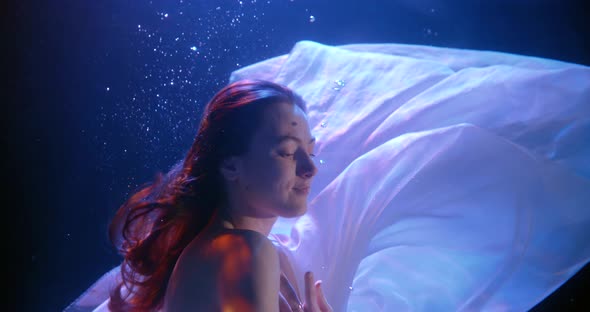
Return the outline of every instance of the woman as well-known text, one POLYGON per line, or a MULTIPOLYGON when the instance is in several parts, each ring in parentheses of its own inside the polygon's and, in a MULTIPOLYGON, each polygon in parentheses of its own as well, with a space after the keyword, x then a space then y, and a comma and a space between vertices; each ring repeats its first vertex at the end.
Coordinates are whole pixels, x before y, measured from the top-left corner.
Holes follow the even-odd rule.
POLYGON ((311 272, 306 272, 304 297, 298 289, 290 265, 267 238, 273 225, 278 217, 297 217, 305 213, 310 186, 317 169, 312 159, 315 139, 311 135, 306 115, 306 106, 301 98, 285 87, 261 80, 242 80, 230 84, 217 93, 206 107, 196 138, 184 160, 173 167, 167 175, 158 177, 155 182, 136 193, 120 208, 112 222, 109 231, 112 242, 119 247, 124 259, 121 268, 122 281, 110 294, 109 310, 118 311, 332 311, 326 301, 319 282, 315 282, 311 272))
MULTIPOLYGON (((354 45, 336 48, 312 42, 299 42, 288 55, 273 58, 232 73, 230 82, 253 77, 287 84, 308 98, 314 98, 305 114, 318 140, 316 149, 321 151, 321 172, 314 176, 308 214, 283 227, 281 218, 271 231, 278 239, 282 284, 290 280, 294 291, 280 290, 284 298, 298 298, 294 278, 304 289, 303 272, 311 271, 330 286, 323 291, 334 311, 528 311, 576 273, 590 259, 589 234, 590 171, 587 146, 589 113, 590 71, 587 67, 541 59, 495 53, 396 44, 354 45), (294 275, 284 260, 285 256, 293 263, 294 275)), ((89 288, 67 311, 91 311, 106 300, 113 279, 120 274, 118 266, 89 288)), ((182 296, 182 282, 175 277, 206 279, 208 274, 184 272, 177 269, 163 307, 171 307, 175 285, 177 298, 182 296)), ((176 265, 175 261, 165 264, 144 262, 136 266, 153 277, 153 269, 176 265)), ((185 248, 183 243, 179 246, 155 249, 153 258, 185 248)), ((195 203, 202 203, 210 193, 194 194, 195 203)), ((182 255, 177 267, 183 267, 191 259, 182 255)), ((226 166, 223 175, 231 181, 233 170, 226 166)), ((176 241, 177 231, 160 234, 176 241)), ((138 259, 149 259, 147 251, 134 256, 138 259)), ((267 181, 267 170, 261 171, 259 181, 267 181)), ((238 258, 226 267, 242 267, 238 258)), ((168 182, 181 170, 180 166, 169 175, 168 182)), ((270 159, 267 165, 270 170, 277 159, 270 159)), ((184 240, 191 240, 197 235, 190 233, 184 240)), ((197 297, 201 289, 186 295, 197 297)), ((293 162, 305 161, 294 155, 293 162)), ((159 220, 153 211, 149 217, 159 220)), ((212 212, 201 219, 208 221, 212 212)))

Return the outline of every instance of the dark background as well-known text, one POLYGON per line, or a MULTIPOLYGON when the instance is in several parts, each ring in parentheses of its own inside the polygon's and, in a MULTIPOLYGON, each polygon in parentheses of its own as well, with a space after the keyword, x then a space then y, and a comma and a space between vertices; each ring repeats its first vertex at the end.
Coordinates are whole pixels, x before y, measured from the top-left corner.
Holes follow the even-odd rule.
MULTIPOLYGON (((10 291, 8 311, 60 311, 101 275, 120 261, 107 239, 106 228, 110 217, 127 196, 141 184, 152 179, 158 171, 165 171, 188 149, 196 131, 202 108, 213 94, 226 83, 230 73, 237 68, 288 52, 298 40, 311 40, 330 45, 357 43, 408 43, 516 53, 590 65, 589 27, 585 23, 590 15, 582 1, 567 1, 387 0, 341 1, 313 0, 229 1, 54 0, 46 1, 3 2, 2 87, 3 203, 6 246, 3 254, 9 261, 5 285, 10 291)), ((580 309, 589 302, 584 289, 588 284, 590 274, 587 267, 534 309, 538 311, 570 311, 580 309)))

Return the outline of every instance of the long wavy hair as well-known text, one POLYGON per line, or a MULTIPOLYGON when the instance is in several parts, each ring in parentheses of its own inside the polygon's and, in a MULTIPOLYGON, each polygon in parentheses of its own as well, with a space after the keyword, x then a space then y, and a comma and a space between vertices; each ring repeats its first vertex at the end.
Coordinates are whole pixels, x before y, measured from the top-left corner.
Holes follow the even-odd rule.
POLYGON ((305 102, 296 94, 286 87, 271 82, 258 80, 242 80, 227 85, 212 98, 205 108, 196 137, 185 157, 174 165, 166 174, 158 173, 152 182, 142 185, 137 192, 131 195, 117 211, 109 227, 109 238, 124 258, 121 267, 121 280, 111 292, 109 307, 112 311, 154 311, 161 308, 170 276, 181 253, 189 243, 209 222, 216 213, 227 213, 220 210, 226 194, 222 177, 219 171, 222 160, 228 157, 242 155, 247 152, 252 138, 262 122, 264 109, 273 103, 284 102, 295 104, 307 113, 305 102))

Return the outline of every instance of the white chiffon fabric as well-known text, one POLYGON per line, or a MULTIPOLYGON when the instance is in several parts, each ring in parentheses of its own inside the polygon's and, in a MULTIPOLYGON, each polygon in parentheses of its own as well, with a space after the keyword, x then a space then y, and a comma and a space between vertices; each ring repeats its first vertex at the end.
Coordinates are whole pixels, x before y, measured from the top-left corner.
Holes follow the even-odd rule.
MULTIPOLYGON (((319 171, 313 182, 308 213, 297 220, 279 219, 270 236, 286 253, 295 267, 299 287, 303 290, 303 273, 310 270, 322 281, 327 299, 337 311, 526 311, 541 301, 583 267, 590 259, 590 83, 590 68, 575 64, 504 53, 394 44, 364 44, 329 46, 302 40, 296 44, 290 53, 248 66, 233 73, 229 81, 250 78, 270 80, 291 87, 308 102, 308 116, 313 135, 317 137, 316 161, 319 171)), ((91 311, 106 299, 109 278, 103 278, 65 311, 91 311)), ((116 276, 116 267, 109 276, 116 276)))

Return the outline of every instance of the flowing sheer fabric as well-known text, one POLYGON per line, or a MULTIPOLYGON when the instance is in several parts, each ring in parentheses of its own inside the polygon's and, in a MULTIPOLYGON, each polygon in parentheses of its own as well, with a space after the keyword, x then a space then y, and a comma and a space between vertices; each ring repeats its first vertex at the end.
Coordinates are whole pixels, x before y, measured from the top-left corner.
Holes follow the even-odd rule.
MULTIPOLYGON (((335 311, 524 311, 533 307, 577 272, 590 258, 590 132, 590 69, 584 66, 544 59, 500 53, 393 44, 360 44, 334 47, 303 40, 296 44, 290 53, 248 66, 233 73, 229 81, 247 78, 266 79, 286 85, 302 95, 308 103, 310 127, 317 140, 316 160, 319 171, 313 183, 308 214, 295 220, 279 219, 271 234, 275 244, 287 254, 295 269, 299 287, 303 289, 303 273, 311 269, 323 283, 326 294, 335 311)), ((111 284, 100 281, 68 308, 92 310, 100 300, 89 300, 88 296, 105 293, 96 290, 111 284), (94 303, 83 307, 84 300, 94 303)))

